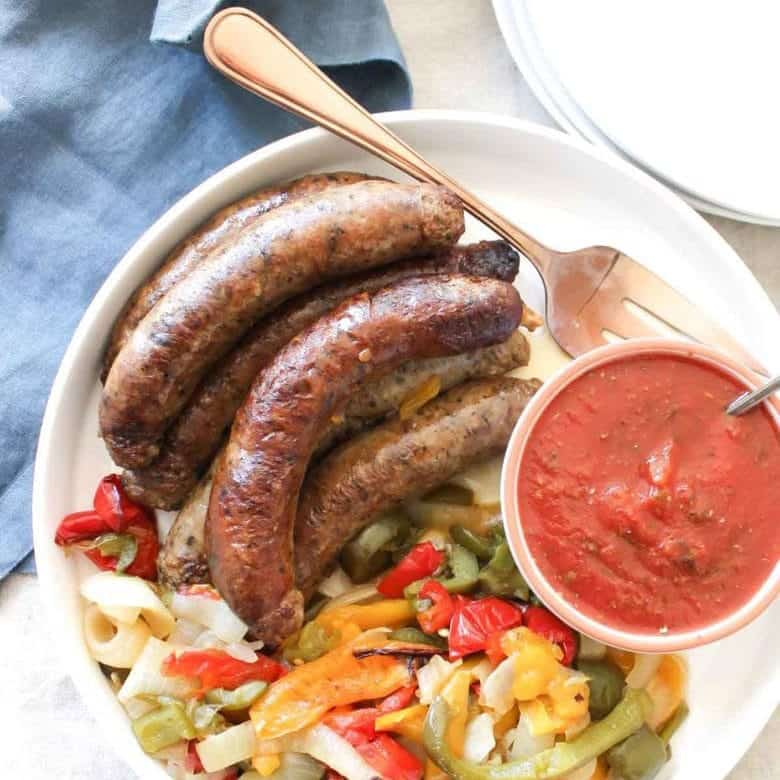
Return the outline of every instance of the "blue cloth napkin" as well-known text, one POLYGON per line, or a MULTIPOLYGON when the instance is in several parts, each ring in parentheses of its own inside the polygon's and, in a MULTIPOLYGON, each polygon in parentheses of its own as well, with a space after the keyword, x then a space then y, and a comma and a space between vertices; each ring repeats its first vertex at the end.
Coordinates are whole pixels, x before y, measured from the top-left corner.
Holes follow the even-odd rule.
MULTIPOLYGON (((229 3, 203 0, 0 0, 0 424, 4 433, 0 450, 0 580, 16 567, 32 571, 30 512, 31 478, 37 435, 47 395, 70 335, 100 284, 136 238, 177 199, 225 165, 270 141, 301 129, 305 123, 231 84, 211 69, 199 52, 203 30, 212 13, 229 3)), ((411 92, 404 61, 382 0, 260 0, 244 3, 274 24, 372 112, 409 107, 411 92)))

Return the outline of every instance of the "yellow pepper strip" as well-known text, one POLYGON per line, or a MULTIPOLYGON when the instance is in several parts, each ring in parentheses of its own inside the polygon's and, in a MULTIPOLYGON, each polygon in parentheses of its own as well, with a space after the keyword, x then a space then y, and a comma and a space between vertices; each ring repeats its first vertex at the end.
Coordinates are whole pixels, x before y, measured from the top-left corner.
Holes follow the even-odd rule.
POLYGON ((517 725, 519 719, 519 715, 517 705, 513 704, 511 708, 502 716, 495 723, 493 728, 494 736, 497 741, 507 733, 511 729, 517 725))
POLYGON ((653 730, 658 731, 673 714, 682 702, 686 683, 687 673, 683 662, 678 656, 670 655, 665 655, 655 674, 645 688, 653 703, 653 709, 647 723, 653 730))
POLYGON ((472 678, 471 669, 460 668, 453 676, 444 687, 441 694, 448 704, 451 716, 447 732, 447 741, 451 751, 458 757, 462 757, 463 753, 465 737, 465 728, 468 716, 468 706, 469 690, 472 678))
POLYGON ((501 641, 501 647, 507 655, 514 658, 514 672, 513 694, 518 701, 530 701, 547 692, 548 687, 558 674, 560 668, 559 659, 560 649, 546 639, 524 627, 507 631, 501 641))
POLYGON ((281 763, 279 755, 267 755, 263 756, 255 756, 252 760, 252 766, 263 778, 271 775, 280 767, 281 763))
POLYGON ((428 708, 426 705, 419 704, 379 716, 375 721, 374 727, 376 731, 388 731, 396 733, 416 743, 422 744, 422 738, 424 723, 428 708))
POLYGON ((354 651, 385 647, 388 643, 382 635, 362 636, 329 652, 316 660, 297 667, 271 685, 265 694, 249 710, 259 740, 274 739, 299 730, 315 723, 330 709, 364 700, 382 698, 411 682, 411 674, 405 661, 389 655, 373 655, 357 659, 354 651))
POLYGON ((414 624, 416 615, 413 607, 407 599, 389 599, 366 605, 349 605, 335 608, 320 614, 315 620, 326 628, 335 623, 352 623, 357 625, 363 630, 385 627, 396 628, 414 624))
POLYGON ((547 689, 555 714, 566 721, 573 723, 583 718, 589 709, 589 689, 587 679, 583 676, 562 668, 549 684, 547 689))

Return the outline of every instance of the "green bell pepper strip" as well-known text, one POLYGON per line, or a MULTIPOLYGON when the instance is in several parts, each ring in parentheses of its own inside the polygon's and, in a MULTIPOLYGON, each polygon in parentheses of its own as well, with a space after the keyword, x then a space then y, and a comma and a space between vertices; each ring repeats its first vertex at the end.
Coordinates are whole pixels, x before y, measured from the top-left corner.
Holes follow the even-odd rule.
MULTIPOLYGON (((479 566, 476 556, 471 552, 462 546, 455 544, 452 548, 448 563, 451 573, 451 577, 433 577, 451 593, 465 593, 474 589, 477 585, 479 573, 479 566)), ((419 592, 427 578, 412 583, 403 590, 406 598, 416 602, 419 592)))
POLYGON ((222 711, 233 712, 248 709, 265 691, 268 687, 268 683, 261 681, 251 681, 233 690, 219 689, 212 689, 205 694, 206 703, 218 706, 222 711))
POLYGON ((454 542, 467 549, 477 556, 479 559, 488 560, 493 556, 495 547, 490 540, 476 534, 463 526, 456 525, 451 527, 450 534, 454 542))
POLYGON ((444 638, 430 634, 427 634, 419 629, 412 627, 405 627, 393 631, 390 635, 390 639, 403 642, 407 642, 411 644, 417 644, 430 645, 438 649, 447 650, 447 643, 444 638))
POLYGON ((479 582, 486 591, 494 595, 502 597, 514 597, 527 601, 530 594, 529 588, 516 566, 506 542, 501 542, 496 548, 491 559, 479 574, 479 582))
POLYGON ((613 747, 606 753, 606 759, 611 769, 618 773, 622 780, 652 780, 661 769, 668 759, 667 747, 663 740, 645 725, 629 737, 613 747))
POLYGON ((138 718, 132 722, 132 728, 139 743, 144 751, 151 754, 171 745, 183 739, 195 739, 196 731, 185 710, 184 706, 178 701, 169 701, 160 707, 138 718))
POLYGON ((625 683, 622 673, 616 666, 607 660, 595 661, 579 660, 576 665, 578 670, 588 677, 589 695, 589 712, 592 720, 598 720, 606 716, 616 705, 621 699, 625 683))
POLYGON ((442 696, 437 696, 429 708, 424 727, 424 743, 427 753, 438 766, 456 780, 552 780, 575 770, 603 753, 641 728, 652 707, 652 703, 647 693, 640 689, 627 689, 621 701, 605 719, 589 726, 570 742, 560 742, 530 758, 497 765, 476 764, 455 756, 448 745, 446 737, 450 717, 449 706, 442 696))
POLYGON ((138 543, 136 537, 128 533, 106 533, 97 537, 90 547, 98 549, 100 554, 105 557, 114 557, 117 559, 115 571, 118 573, 122 573, 132 564, 136 557, 138 549, 138 543))
POLYGON ((283 655, 286 660, 292 662, 296 660, 301 660, 307 663, 318 659, 338 644, 339 637, 332 634, 323 626, 315 620, 305 624, 297 636, 285 642, 283 649, 283 655))

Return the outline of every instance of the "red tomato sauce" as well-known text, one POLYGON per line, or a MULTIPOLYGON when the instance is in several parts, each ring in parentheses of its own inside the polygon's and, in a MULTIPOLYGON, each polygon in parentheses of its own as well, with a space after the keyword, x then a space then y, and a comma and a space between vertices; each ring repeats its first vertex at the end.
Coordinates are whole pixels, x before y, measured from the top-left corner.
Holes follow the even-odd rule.
POLYGON ((762 407, 738 418, 725 415, 724 406, 746 388, 737 381, 700 361, 673 356, 655 355, 616 360, 576 379, 551 402, 533 429, 521 462, 518 489, 520 515, 529 549, 546 578, 566 599, 585 614, 615 628, 646 633, 678 632, 706 625, 728 615, 750 599, 780 559, 780 434, 769 412, 762 407))

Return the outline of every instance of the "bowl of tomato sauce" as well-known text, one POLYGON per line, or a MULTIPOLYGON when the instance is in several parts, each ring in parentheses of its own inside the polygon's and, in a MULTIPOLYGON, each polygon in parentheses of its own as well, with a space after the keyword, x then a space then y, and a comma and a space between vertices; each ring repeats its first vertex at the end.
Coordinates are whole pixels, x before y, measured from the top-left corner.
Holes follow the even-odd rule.
POLYGON ((780 412, 775 400, 738 417, 725 414, 725 406, 738 395, 761 384, 761 378, 716 349, 671 339, 640 339, 606 345, 568 364, 542 386, 517 422, 502 468, 501 495, 506 535, 516 563, 537 596, 562 619, 590 637, 609 645, 640 652, 673 652, 698 646, 727 636, 757 617, 780 592, 780 412))

